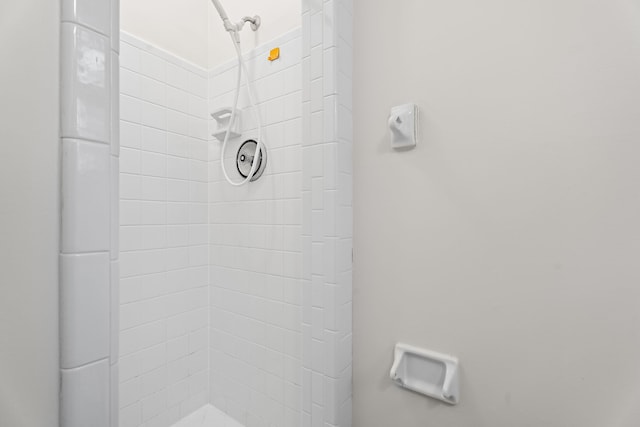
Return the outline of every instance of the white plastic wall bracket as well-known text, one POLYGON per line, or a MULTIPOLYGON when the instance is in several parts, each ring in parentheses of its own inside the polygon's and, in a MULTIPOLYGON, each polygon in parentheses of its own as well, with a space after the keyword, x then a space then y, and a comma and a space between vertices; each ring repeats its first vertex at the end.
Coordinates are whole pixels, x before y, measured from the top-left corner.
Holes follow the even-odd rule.
POLYGON ((226 107, 211 113, 212 118, 217 122, 217 130, 212 135, 221 142, 223 142, 228 128, 231 124, 231 129, 229 137, 231 139, 241 136, 240 128, 241 130, 241 110, 237 110, 234 118, 234 122, 230 124, 233 110, 231 107, 226 107))
POLYGON ((398 343, 395 348, 393 364, 390 373, 391 379, 399 386, 454 405, 459 402, 459 396, 458 359, 452 356, 439 353, 404 344, 398 343))
POLYGON ((417 143, 418 123, 418 109, 416 104, 410 103, 393 107, 388 120, 388 125, 391 132, 391 138, 390 142, 392 148, 410 148, 415 147, 417 143))

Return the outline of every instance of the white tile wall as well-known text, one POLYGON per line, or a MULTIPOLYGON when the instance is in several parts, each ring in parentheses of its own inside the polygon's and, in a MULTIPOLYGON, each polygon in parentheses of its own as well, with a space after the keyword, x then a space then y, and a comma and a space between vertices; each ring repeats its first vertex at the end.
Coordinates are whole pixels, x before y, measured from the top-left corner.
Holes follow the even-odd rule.
POLYGON ((120 168, 121 185, 120 198, 120 361, 119 373, 120 395, 120 426, 168 426, 208 402, 208 331, 209 299, 207 165, 208 155, 207 128, 206 71, 122 32, 120 82, 121 99, 120 168))
MULTIPOLYGON (((301 273, 302 256, 301 233, 302 229, 301 84, 301 32, 296 30, 248 53, 248 66, 255 89, 264 126, 264 141, 268 148, 268 162, 264 175, 251 185, 239 188, 229 186, 220 172, 220 142, 212 140, 209 170, 211 297, 211 387, 213 404, 245 425, 299 427, 301 416, 302 300, 301 273), (281 47, 281 60, 267 62, 268 49, 281 47)), ((210 109, 232 105, 236 71, 235 60, 210 72, 210 109)), ((228 171, 233 179, 240 180, 233 159, 239 143, 257 135, 244 88, 241 98, 243 136, 231 142, 226 153, 228 171)))
POLYGON ((219 143, 209 136, 215 127, 208 113, 232 105, 236 71, 234 60, 207 73, 126 34, 121 45, 120 236, 121 257, 120 426, 169 425, 208 401, 246 426, 351 426, 351 84, 350 49, 351 3, 330 0, 322 2, 303 1, 303 27, 247 54, 251 80, 257 95, 269 157, 264 177, 240 189, 225 183, 219 163, 225 161, 233 178, 241 179, 235 172, 234 154, 241 141, 257 136, 256 122, 249 111, 246 90, 241 96, 243 137, 230 142, 225 158, 221 160, 219 143), (281 59, 272 63, 265 59, 269 48, 281 47, 281 59))
POLYGON ((61 0, 61 104, 62 200, 60 257, 61 271, 60 302, 61 350, 61 425, 66 427, 79 426, 117 426, 116 414, 118 390, 112 379, 118 371, 117 322, 117 313, 118 269, 117 231, 118 169, 118 67, 117 36, 111 37, 118 25, 119 5, 118 0, 61 0))
POLYGON ((352 2, 348 0, 331 0, 319 1, 303 0, 303 149, 303 219, 304 287, 303 332, 303 413, 302 426, 346 427, 351 425, 351 354, 352 332, 351 320, 352 298, 351 286, 352 240, 351 148, 352 144, 351 115, 352 2))

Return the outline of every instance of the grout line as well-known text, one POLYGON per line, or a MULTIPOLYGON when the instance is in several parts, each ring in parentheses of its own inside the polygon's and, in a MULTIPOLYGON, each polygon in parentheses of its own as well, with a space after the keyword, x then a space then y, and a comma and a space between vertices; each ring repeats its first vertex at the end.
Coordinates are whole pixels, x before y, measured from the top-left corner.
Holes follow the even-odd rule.
MULTIPOLYGON (((73 371, 82 369, 88 367, 88 366, 97 364, 104 361, 107 361, 108 365, 109 357, 110 356, 105 356, 107 357, 100 358, 75 367, 69 368, 59 368, 63 371, 73 371)), ((110 364, 109 367, 111 366, 110 364)))

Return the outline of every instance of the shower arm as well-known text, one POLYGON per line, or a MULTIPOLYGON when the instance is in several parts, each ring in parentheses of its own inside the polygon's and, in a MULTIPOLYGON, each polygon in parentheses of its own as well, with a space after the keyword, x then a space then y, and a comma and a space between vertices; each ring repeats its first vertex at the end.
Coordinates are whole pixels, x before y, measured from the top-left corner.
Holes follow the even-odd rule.
POLYGON ((250 22, 252 30, 255 31, 259 28, 260 24, 260 17, 256 15, 257 16, 252 17, 246 16, 242 18, 239 22, 235 24, 231 22, 227 14, 219 0, 211 0, 219 15, 223 22, 225 30, 230 33, 235 42, 239 42, 239 38, 238 34, 243 28, 246 23, 250 22))

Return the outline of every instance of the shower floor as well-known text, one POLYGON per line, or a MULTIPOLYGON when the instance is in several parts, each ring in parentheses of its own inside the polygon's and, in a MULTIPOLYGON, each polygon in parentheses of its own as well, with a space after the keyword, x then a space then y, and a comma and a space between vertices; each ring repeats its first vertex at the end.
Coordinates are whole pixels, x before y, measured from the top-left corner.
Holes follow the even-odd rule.
POLYGON ((211 405, 206 405, 184 418, 180 421, 171 427, 244 427, 244 426, 213 406, 211 405))

